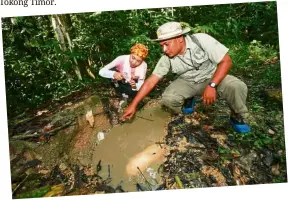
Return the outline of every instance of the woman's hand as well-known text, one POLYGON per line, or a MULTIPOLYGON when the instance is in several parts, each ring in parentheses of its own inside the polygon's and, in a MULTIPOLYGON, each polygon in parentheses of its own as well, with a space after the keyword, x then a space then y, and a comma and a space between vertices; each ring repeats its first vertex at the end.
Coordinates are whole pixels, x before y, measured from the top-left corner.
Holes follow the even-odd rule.
POLYGON ((136 83, 132 78, 129 83, 130 83, 131 87, 134 89, 136 89, 136 83))
POLYGON ((115 72, 113 75, 114 79, 118 80, 118 81, 123 79, 124 78, 122 74, 119 72, 115 72))

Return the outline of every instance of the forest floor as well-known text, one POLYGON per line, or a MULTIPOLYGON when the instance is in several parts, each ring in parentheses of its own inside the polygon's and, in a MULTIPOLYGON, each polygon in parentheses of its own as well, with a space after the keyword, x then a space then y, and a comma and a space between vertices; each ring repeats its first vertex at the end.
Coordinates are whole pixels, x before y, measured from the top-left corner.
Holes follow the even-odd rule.
MULTIPOLYGON (((256 87, 253 79, 249 78, 246 83, 249 89, 248 105, 249 109, 257 121, 258 126, 252 128, 251 133, 241 134, 234 132, 228 121, 230 112, 224 101, 218 101, 210 107, 204 107, 199 98, 196 102, 195 110, 193 114, 182 116, 171 115, 163 126, 164 136, 161 142, 154 142, 164 150, 165 159, 156 172, 162 179, 152 186, 152 180, 148 180, 139 172, 145 180, 134 185, 138 191, 151 190, 163 190, 185 188, 215 187, 222 186, 278 183, 287 182, 286 155, 281 88, 266 88, 256 87)), ((118 119, 119 114, 114 103, 120 100, 115 97, 113 90, 104 86, 101 88, 97 87, 97 92, 91 87, 68 96, 56 102, 50 102, 35 110, 30 110, 9 121, 10 156, 12 188, 14 198, 26 198, 48 196, 59 196, 127 192, 121 184, 115 186, 110 184, 113 177, 101 177, 101 161, 93 166, 91 165, 92 153, 100 141, 97 132, 107 133, 115 126, 120 123, 118 119)), ((169 82, 164 80, 152 93, 150 99, 145 102, 144 110, 159 105, 159 96, 169 82)), ((144 118, 148 123, 150 119, 144 118)))

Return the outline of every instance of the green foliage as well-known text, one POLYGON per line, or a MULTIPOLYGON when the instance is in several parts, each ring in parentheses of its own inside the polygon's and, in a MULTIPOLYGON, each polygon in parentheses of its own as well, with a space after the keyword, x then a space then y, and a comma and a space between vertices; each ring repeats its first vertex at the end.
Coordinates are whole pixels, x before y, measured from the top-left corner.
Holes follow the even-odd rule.
MULTIPOLYGON (((95 83, 107 82, 107 80, 98 76, 99 69, 120 55, 129 54, 131 46, 140 41, 149 47, 149 54, 147 58, 149 76, 163 52, 157 42, 150 41, 156 37, 156 30, 162 24, 169 21, 180 21, 182 25, 190 27, 193 32, 202 32, 210 34, 231 49, 230 53, 234 63, 233 72, 240 72, 250 75, 255 67, 267 63, 271 63, 275 57, 278 57, 278 38, 276 2, 263 2, 258 3, 227 4, 217 5, 167 8, 135 10, 126 10, 111 12, 84 13, 60 15, 68 25, 67 30, 71 38, 73 49, 62 50, 55 36, 51 21, 51 16, 43 16, 4 18, 2 22, 5 69, 6 88, 8 115, 12 116, 28 108, 33 108, 49 100, 59 98, 73 91, 95 83), (79 81, 75 73, 75 67, 80 68, 83 80, 79 81), (86 71, 87 67, 97 77, 91 80, 86 71), (74 64, 76 58, 78 65, 74 64)), ((262 70, 264 76, 274 84, 279 84, 280 70, 273 65, 269 66, 262 70)))
POLYGON ((28 198, 32 198, 43 197, 46 193, 50 191, 51 187, 52 186, 47 185, 49 186, 44 186, 38 189, 35 189, 31 191, 17 195, 16 198, 19 199, 28 198))
POLYGON ((208 34, 212 35, 216 35, 218 34, 216 30, 214 29, 212 25, 204 25, 200 26, 199 24, 195 24, 195 27, 192 28, 192 31, 196 33, 200 33, 199 32, 208 34))
POLYGON ((249 47, 249 51, 250 55, 248 61, 249 62, 255 62, 256 64, 260 64, 268 63, 278 56, 279 53, 277 52, 273 46, 266 44, 268 45, 262 45, 260 41, 253 40, 250 44, 249 47))
POLYGON ((231 71, 234 73, 240 73, 250 78, 254 76, 261 77, 261 79, 257 81, 257 86, 268 85, 278 86, 281 85, 281 73, 279 59, 279 50, 272 45, 267 44, 263 44, 259 41, 254 40, 248 44, 246 43, 236 43, 230 46, 230 49, 229 53, 231 57, 233 62, 233 66, 231 71))

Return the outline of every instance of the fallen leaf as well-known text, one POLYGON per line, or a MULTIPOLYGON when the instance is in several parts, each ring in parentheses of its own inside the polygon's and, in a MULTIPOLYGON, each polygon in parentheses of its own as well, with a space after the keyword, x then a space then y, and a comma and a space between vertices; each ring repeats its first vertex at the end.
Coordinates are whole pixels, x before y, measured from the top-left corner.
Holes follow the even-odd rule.
POLYGON ((66 164, 65 163, 61 163, 59 166, 59 168, 61 171, 65 171, 67 168, 66 164))
POLYGON ((193 118, 192 119, 191 121, 193 125, 200 125, 200 122, 197 120, 193 118))
POLYGON ((45 137, 44 136, 40 136, 39 138, 39 142, 44 142, 45 141, 45 137))
POLYGON ((276 132, 271 129, 269 129, 268 132, 269 134, 274 135, 275 133, 276 132))
POLYGON ((247 178, 243 175, 241 175, 241 172, 239 168, 235 165, 234 168, 234 174, 233 174, 236 181, 237 185, 245 185, 247 181, 247 178))
POLYGON ((46 175, 51 171, 47 170, 43 170, 45 169, 41 170, 40 169, 39 173, 45 175, 46 175))
POLYGON ((201 170, 204 175, 208 177, 211 175, 213 175, 213 176, 216 180, 217 181, 217 185, 227 185, 226 183, 226 179, 224 175, 216 168, 209 166, 202 166, 201 170))
POLYGON ((203 127, 204 131, 208 132, 213 129, 213 126, 209 125, 203 125, 203 127))
POLYGON ((279 150, 278 153, 280 156, 284 154, 284 151, 283 150, 279 150))
POLYGON ((48 110, 44 110, 42 111, 38 111, 36 114, 36 116, 40 116, 44 113, 50 112, 48 110))
POLYGON ((245 185, 247 181, 247 178, 245 176, 241 176, 243 177, 240 177, 240 182, 241 180, 242 185, 245 185))
POLYGON ((51 125, 50 123, 44 127, 43 130, 44 132, 48 132, 52 129, 53 125, 51 125))
POLYGON ((15 154, 15 148, 13 146, 9 146, 9 150, 10 154, 15 154))
POLYGON ((26 153, 25 151, 23 155, 25 159, 27 161, 28 161, 36 159, 35 153, 32 151, 26 151, 26 153))
POLYGON ((280 168, 279 164, 275 164, 277 165, 272 166, 271 172, 273 173, 271 174, 277 175, 281 174, 280 173, 279 167, 280 168))
POLYGON ((184 120, 186 123, 191 123, 191 119, 187 117, 185 117, 184 120))
POLYGON ((218 133, 214 133, 210 135, 212 139, 213 138, 216 139, 218 143, 222 146, 224 146, 225 142, 227 139, 227 135, 226 134, 218 133))
POLYGON ((105 194, 105 191, 97 191, 93 194, 105 194))
POLYGON ((89 123, 92 128, 94 125, 94 117, 92 111, 92 110, 88 111, 87 111, 86 115, 86 119, 89 123))
POLYGON ((277 55, 276 57, 275 57, 271 60, 276 61, 278 60, 278 59, 277 55))
POLYGON ((178 147, 177 149, 181 152, 183 152, 187 151, 187 148, 186 147, 188 143, 186 137, 182 137, 184 138, 178 142, 177 141, 178 147))
POLYGON ((51 197, 59 195, 63 192, 65 184, 61 183, 63 184, 56 185, 51 187, 51 191, 50 191, 43 197, 51 197))
POLYGON ((240 177, 241 173, 239 168, 235 165, 234 168, 234 176, 235 178, 240 177))
POLYGON ((241 155, 238 151, 232 150, 231 155, 235 158, 237 158, 241 156, 241 155))
POLYGON ((91 176, 95 174, 92 168, 84 168, 84 174, 87 176, 91 176))

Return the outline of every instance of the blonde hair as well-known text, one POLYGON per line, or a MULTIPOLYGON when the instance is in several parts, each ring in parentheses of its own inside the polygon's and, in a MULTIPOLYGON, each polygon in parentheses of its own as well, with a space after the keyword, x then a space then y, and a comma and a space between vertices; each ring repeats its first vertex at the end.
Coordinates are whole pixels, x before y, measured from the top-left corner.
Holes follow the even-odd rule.
POLYGON ((148 53, 148 48, 144 45, 140 43, 136 43, 135 45, 131 47, 130 51, 132 52, 130 53, 140 57, 144 60, 147 57, 148 53))

